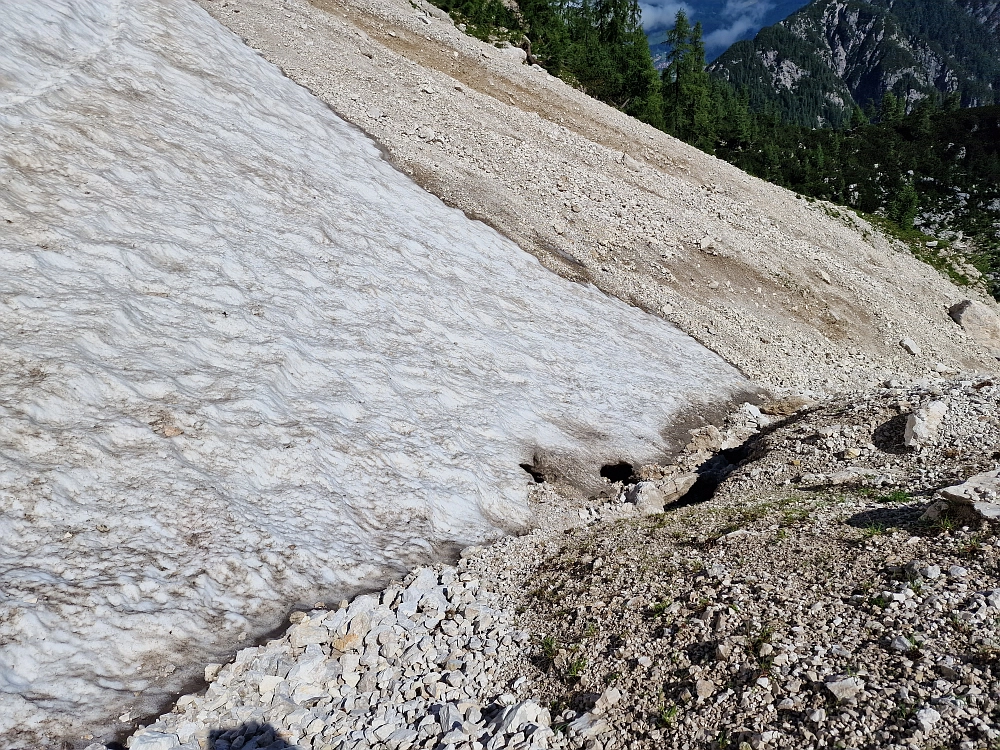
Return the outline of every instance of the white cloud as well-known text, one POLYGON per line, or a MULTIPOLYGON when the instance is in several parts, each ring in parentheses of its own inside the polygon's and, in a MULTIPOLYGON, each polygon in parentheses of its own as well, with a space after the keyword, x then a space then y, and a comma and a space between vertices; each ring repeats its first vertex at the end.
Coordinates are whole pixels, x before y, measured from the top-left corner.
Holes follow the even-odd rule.
POLYGON ((653 4, 639 3, 642 15, 642 25, 645 30, 668 28, 673 27, 676 15, 679 10, 683 10, 691 18, 692 10, 686 3, 674 2, 668 2, 664 4, 653 4))
POLYGON ((750 31, 755 31, 761 27, 767 13, 774 8, 774 3, 769 0, 728 0, 721 14, 729 23, 719 28, 715 29, 705 36, 706 51, 710 54, 714 51, 727 48, 735 42, 742 38, 750 31))

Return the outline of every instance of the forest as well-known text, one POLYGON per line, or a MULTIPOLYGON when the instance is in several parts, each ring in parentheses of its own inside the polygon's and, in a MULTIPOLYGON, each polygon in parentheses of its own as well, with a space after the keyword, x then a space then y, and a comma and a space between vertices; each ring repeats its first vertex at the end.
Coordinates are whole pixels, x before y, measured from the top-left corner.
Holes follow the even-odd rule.
POLYGON ((808 200, 818 199, 849 207, 874 218, 884 230, 908 242, 923 259, 938 262, 940 257, 928 257, 925 241, 937 242, 936 255, 958 239, 973 243, 966 259, 985 275, 995 296, 1000 297, 1000 106, 961 109, 959 96, 926 97, 907 109, 904 100, 887 91, 877 106, 857 107, 835 127, 815 128, 801 126, 777 105, 751 106, 751 94, 707 72, 701 26, 679 11, 668 37, 670 52, 662 74, 654 68, 643 29, 637 0, 521 0, 516 11, 495 0, 435 0, 472 34, 495 43, 507 42, 530 49, 533 61, 585 92, 708 153, 713 154, 754 175, 787 188, 808 200))

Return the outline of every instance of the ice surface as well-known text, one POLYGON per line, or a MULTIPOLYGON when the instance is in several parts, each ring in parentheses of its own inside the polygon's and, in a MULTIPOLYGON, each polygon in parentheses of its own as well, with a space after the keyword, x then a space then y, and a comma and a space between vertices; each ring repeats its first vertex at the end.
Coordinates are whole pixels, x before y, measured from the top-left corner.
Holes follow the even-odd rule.
POLYGON ((43 745, 43 735, 79 739, 84 730, 107 732, 109 718, 153 712, 209 661, 276 626, 294 604, 332 600, 420 561, 526 521, 526 474, 518 467, 538 446, 597 469, 603 460, 654 458, 665 446, 662 431, 683 407, 725 400, 746 385, 735 370, 666 323, 552 274, 497 233, 445 206, 384 163, 376 147, 197 8, 180 0, 5 0, 0 31, 0 693, 0 747, 43 745))

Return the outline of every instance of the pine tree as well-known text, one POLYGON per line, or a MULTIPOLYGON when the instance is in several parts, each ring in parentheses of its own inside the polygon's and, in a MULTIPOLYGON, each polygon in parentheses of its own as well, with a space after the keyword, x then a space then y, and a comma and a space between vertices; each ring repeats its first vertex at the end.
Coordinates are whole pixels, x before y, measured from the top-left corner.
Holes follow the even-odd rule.
POLYGON ((679 137, 682 131, 681 115, 682 111, 682 99, 681 92, 684 78, 685 62, 690 53, 690 41, 691 27, 684 10, 679 10, 675 17, 675 25, 668 32, 666 41, 671 46, 667 57, 668 63, 662 74, 664 89, 664 119, 667 132, 679 137))
POLYGON ((668 65, 663 74, 664 121, 667 132, 711 153, 715 150, 722 112, 712 94, 712 82, 705 68, 705 52, 700 21, 692 27, 683 11, 678 11, 673 29, 668 32, 667 40, 672 45, 668 58, 668 65))
POLYGON ((895 194, 889 208, 889 218, 904 229, 912 229, 914 220, 917 214, 918 206, 918 195, 911 181, 906 181, 895 194))
POLYGON ((685 67, 685 96, 688 112, 689 132, 687 136, 688 140, 700 149, 710 152, 714 152, 716 137, 716 120, 711 109, 710 78, 706 71, 705 50, 701 23, 697 22, 691 31, 688 56, 685 67))
POLYGON ((879 111, 879 122, 884 124, 893 125, 900 123, 905 115, 905 100, 897 97, 892 91, 887 91, 883 97, 879 111))

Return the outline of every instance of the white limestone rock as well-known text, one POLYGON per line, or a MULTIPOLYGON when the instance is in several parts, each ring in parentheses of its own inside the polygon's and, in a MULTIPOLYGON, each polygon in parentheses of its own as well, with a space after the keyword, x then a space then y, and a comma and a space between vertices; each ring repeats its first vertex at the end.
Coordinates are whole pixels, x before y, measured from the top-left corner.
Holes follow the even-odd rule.
POLYGON ((1000 314, 992 307, 982 302, 967 299, 949 308, 949 316, 965 330, 972 339, 984 345, 996 356, 1000 356, 1000 314))
POLYGON ((947 404, 939 400, 934 400, 923 405, 908 417, 904 434, 904 444, 909 448, 918 448, 932 444, 937 434, 947 410, 947 404))
POLYGON ((626 497, 627 501, 635 504, 637 510, 643 515, 655 515, 664 511, 665 501, 664 493, 654 481, 640 482, 631 488, 626 497))
POLYGON ((949 505, 961 510, 970 511, 987 520, 1000 521, 1000 470, 978 474, 969 478, 962 484, 942 489, 939 494, 949 505))
POLYGON ((153 731, 148 731, 133 738, 130 746, 130 750, 171 750, 180 746, 180 742, 176 734, 170 734, 153 731))

